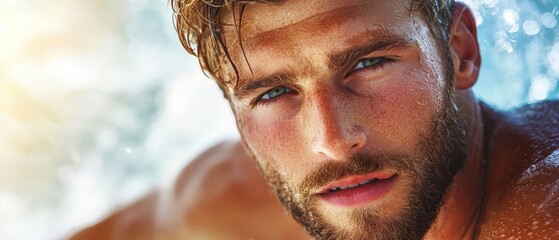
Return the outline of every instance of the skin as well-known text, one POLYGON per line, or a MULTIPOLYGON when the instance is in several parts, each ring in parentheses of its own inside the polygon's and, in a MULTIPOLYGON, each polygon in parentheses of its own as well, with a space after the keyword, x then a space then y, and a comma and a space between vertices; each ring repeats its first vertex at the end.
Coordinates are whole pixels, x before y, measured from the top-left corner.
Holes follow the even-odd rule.
MULTIPOLYGON (((248 19, 242 29, 244 56, 231 45, 233 62, 238 63, 240 79, 238 84, 229 88, 230 101, 236 115, 238 127, 244 142, 279 196, 283 196, 282 188, 290 188, 285 199, 292 199, 297 204, 299 195, 304 195, 305 191, 318 192, 316 188, 301 188, 303 180, 313 174, 313 170, 331 162, 346 162, 355 153, 400 152, 412 152, 437 111, 444 111, 441 103, 446 83, 444 59, 426 25, 417 14, 409 13, 407 1, 380 1, 372 4, 368 1, 335 1, 323 4, 293 0, 281 5, 249 5, 243 15, 248 19), (383 40, 405 39, 405 43, 392 48, 375 51, 345 63, 332 64, 332 57, 355 46, 383 40), (380 68, 358 69, 361 59, 395 56, 395 61, 380 68)), ((505 216, 517 215, 515 219, 520 225, 526 224, 522 216, 533 216, 537 211, 527 211, 520 215, 506 213, 498 220, 492 220, 493 213, 504 206, 500 203, 523 204, 520 198, 531 198, 523 193, 510 192, 503 195, 502 189, 511 189, 497 177, 500 169, 494 167, 506 152, 494 148, 502 138, 499 127, 493 130, 483 128, 490 123, 491 109, 480 106, 469 90, 477 80, 481 60, 476 35, 475 24, 471 11, 462 4, 455 4, 449 44, 454 68, 454 99, 458 106, 460 117, 466 122, 468 156, 461 171, 455 177, 435 222, 425 235, 425 239, 445 239, 472 238, 477 235, 488 236, 497 230, 493 221, 507 221, 505 216), (493 131, 495 136, 488 138, 484 137, 493 131)), ((351 232, 360 227, 352 222, 351 216, 361 210, 335 206, 314 196, 307 196, 316 209, 314 214, 333 227, 351 232)), ((379 222, 385 221, 382 217, 397 214, 406 206, 410 192, 415 187, 403 173, 392 189, 381 199, 370 205, 372 209, 384 209, 379 222)), ((550 157, 544 154, 544 158, 529 157, 515 160, 519 167, 515 173, 519 176, 531 165, 550 157)), ((551 161, 546 172, 550 176, 535 189, 557 184, 557 164, 551 161)), ((552 236, 559 232, 552 223, 528 231, 518 231, 526 237, 534 236, 534 230, 552 236)), ((556 134, 541 136, 540 148, 556 149, 556 134)), ((542 207, 549 213, 556 213, 558 209, 554 200, 542 207)), ((539 221, 556 222, 552 217, 538 216, 539 221)), ((558 129, 547 126, 554 133, 558 129)), ((545 199, 540 193, 538 201, 545 199)), ((508 224, 501 223, 501 229, 508 224)))
MULTIPOLYGON (((291 1, 280 7, 257 5, 245 12, 248 19, 243 31, 246 54, 256 79, 278 71, 287 71, 295 80, 283 84, 292 88, 293 92, 275 100, 273 104, 253 107, 247 101, 275 86, 246 93, 242 90, 246 83, 241 81, 239 89, 232 89, 232 104, 236 114, 241 135, 262 168, 278 170, 294 189, 315 169, 329 161, 346 161, 353 154, 361 152, 376 153, 382 151, 412 153, 418 140, 435 115, 442 107, 441 100, 445 85, 441 59, 425 25, 417 15, 410 15, 403 2, 380 2, 372 6, 368 1, 338 1, 323 8, 313 8, 298 1, 291 1), (397 61, 380 69, 352 72, 360 59, 356 59, 347 64, 333 68, 328 63, 332 54, 376 40, 381 39, 405 38, 405 46, 371 53, 361 57, 375 57, 396 56, 397 61), (285 22, 283 15, 290 13, 290 22, 285 22), (263 61, 250 61, 273 56, 263 61), (297 49, 297 54, 292 53, 291 49, 297 49), (263 64, 271 61, 277 64, 263 64)), ((481 160, 479 139, 470 139, 468 146, 469 152, 479 152, 469 157, 467 168, 476 173, 456 183, 455 189, 469 189, 454 201, 450 201, 439 213, 451 222, 464 223, 470 221, 469 213, 475 206, 479 185, 469 186, 473 182, 478 182, 479 168, 470 167, 481 160)), ((403 214, 399 211, 406 205, 413 185, 410 177, 403 174, 395 187, 374 207, 385 211, 386 216, 403 214)), ((319 214, 330 224, 348 232, 355 226, 347 225, 354 210, 340 208, 318 200, 319 214)), ((439 228, 435 224, 434 229, 441 229, 427 235, 444 236, 450 228, 439 228)), ((241 79, 248 79, 246 68, 240 67, 241 79)), ((474 75, 458 76, 460 81, 471 81, 474 75)), ((468 123, 476 121, 480 114, 467 116, 468 123)), ((455 229, 452 233, 463 234, 471 229, 455 229)), ((470 96, 465 92, 460 94, 466 104, 470 96)), ((470 132, 478 131, 479 126, 469 124, 470 132)), ((475 106, 463 106, 469 110, 475 106)), ((461 40, 471 40, 464 36, 461 40)))
POLYGON ((154 191, 135 203, 119 210, 97 223, 73 235, 68 239, 75 240, 113 239, 142 240, 155 239, 159 240, 176 239, 210 240, 263 239, 277 240, 292 239, 311 239, 306 233, 287 213, 270 191, 264 180, 239 141, 221 143, 209 149, 192 161, 179 175, 171 188, 154 191))
MULTIPOLYGON (((245 10, 246 22, 243 29, 243 46, 255 76, 251 77, 248 66, 239 64, 241 87, 274 72, 286 70, 292 81, 247 91, 231 86, 228 92, 243 140, 262 170, 276 169, 295 187, 316 167, 327 161, 347 161, 348 156, 357 152, 386 150, 411 151, 419 136, 427 127, 429 120, 442 108, 440 102, 446 85, 441 54, 422 20, 403 10, 401 1, 364 5, 353 8, 347 6, 364 4, 360 1, 334 1, 317 8, 305 1, 292 0, 280 6, 252 5, 245 10), (412 40, 411 46, 376 52, 372 56, 399 56, 399 61, 371 72, 360 71, 358 75, 347 76, 358 60, 337 69, 328 64, 328 57, 337 51, 367 41, 357 37, 356 29, 376 30, 375 36, 406 36, 412 40), (288 86, 294 89, 268 105, 254 106, 250 102, 278 86, 288 86)), ((550 101, 531 105, 507 112, 496 111, 475 99, 470 90, 477 80, 479 68, 481 62, 473 18, 469 9, 458 3, 454 8, 454 16, 449 43, 454 70, 453 89, 459 115, 465 122, 468 156, 461 171, 455 175, 435 222, 431 225, 424 239, 540 239, 555 239, 559 237, 559 204, 555 197, 559 194, 559 103, 550 101)), ((72 239, 90 239, 104 233, 120 234, 146 230, 134 236, 153 234, 161 239, 186 236, 197 239, 307 239, 273 199, 253 166, 238 144, 220 145, 204 154, 181 174, 173 191, 156 194, 116 214, 72 239), (155 216, 155 212, 167 217, 165 222, 155 216), (233 209, 251 209, 240 213, 233 209), (169 203, 161 199, 173 199, 169 203), (165 210, 158 206, 168 206, 165 210)), ((405 204, 404 199, 412 186, 401 180, 378 204, 395 212, 405 204)), ((344 225, 349 209, 341 210, 322 202, 322 215, 337 226, 352 228, 344 225)), ((240 53, 232 46, 232 58, 236 63, 243 63, 240 53)), ((140 239, 122 235, 114 239, 140 239)))

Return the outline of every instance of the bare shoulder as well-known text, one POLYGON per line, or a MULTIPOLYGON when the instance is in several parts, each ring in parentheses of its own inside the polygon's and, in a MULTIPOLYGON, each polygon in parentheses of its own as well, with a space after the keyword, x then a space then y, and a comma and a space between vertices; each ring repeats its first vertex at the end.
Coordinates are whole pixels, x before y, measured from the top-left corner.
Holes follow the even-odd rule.
POLYGON ((250 157, 239 142, 227 142, 214 146, 192 162, 179 178, 175 189, 177 200, 177 204, 183 207, 183 218, 182 234, 190 236, 190 239, 307 239, 306 235, 290 216, 286 212, 273 195, 250 157))
POLYGON ((174 188, 174 193, 177 204, 184 207, 185 217, 191 224, 198 224, 202 222, 202 216, 212 212, 221 212, 220 208, 226 208, 236 205, 246 205, 249 200, 254 202, 257 198, 270 195, 266 190, 266 187, 251 159, 242 147, 241 143, 235 141, 233 142, 224 142, 214 146, 203 153, 195 159, 185 168, 177 179, 174 188))
POLYGON ((181 213, 188 213, 208 197, 218 197, 223 194, 228 182, 233 182, 231 174, 234 165, 239 165, 235 160, 246 158, 238 143, 220 143, 210 148, 201 154, 183 169, 177 178, 171 190, 157 189, 133 203, 116 210, 100 221, 79 231, 69 239, 74 240, 113 239, 162 239, 163 235, 173 238, 180 226, 174 223, 180 222, 181 213), (198 192, 198 189, 206 188, 205 192, 198 192), (212 180, 211 175, 220 175, 212 180), (164 219, 158 216, 165 216, 164 219))
POLYGON ((548 101, 522 107, 511 112, 507 123, 491 143, 494 150, 490 151, 494 154, 490 159, 491 163, 488 193, 489 197, 480 239, 559 239, 559 165, 559 101, 548 101))
POLYGON ((103 239, 156 239, 160 240, 177 239, 191 239, 195 240, 216 239, 306 239, 306 235, 284 210, 269 190, 265 182, 241 144, 237 141, 219 143, 205 151, 183 169, 170 189, 158 189, 135 203, 115 212, 100 222, 75 234, 71 239, 76 240, 103 239))
POLYGON ((100 221, 86 228, 80 230, 69 238, 71 240, 89 240, 104 239, 108 240, 119 239, 133 239, 142 240, 153 239, 156 233, 156 225, 154 221, 155 219, 158 192, 154 191, 148 194, 144 197, 132 204, 119 209, 100 221))

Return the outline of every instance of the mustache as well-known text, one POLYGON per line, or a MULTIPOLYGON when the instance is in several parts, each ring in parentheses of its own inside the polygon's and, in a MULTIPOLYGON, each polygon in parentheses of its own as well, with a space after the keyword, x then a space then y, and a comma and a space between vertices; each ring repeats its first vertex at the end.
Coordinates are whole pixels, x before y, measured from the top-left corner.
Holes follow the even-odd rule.
POLYGON ((413 158, 402 154, 386 153, 371 154, 365 153, 356 153, 348 158, 347 160, 331 160, 321 165, 314 171, 305 177, 299 188, 302 193, 306 195, 310 195, 314 193, 310 191, 322 187, 333 181, 349 176, 366 174, 388 168, 396 170, 396 172, 401 172, 412 171, 417 172, 416 167, 413 163, 413 158))

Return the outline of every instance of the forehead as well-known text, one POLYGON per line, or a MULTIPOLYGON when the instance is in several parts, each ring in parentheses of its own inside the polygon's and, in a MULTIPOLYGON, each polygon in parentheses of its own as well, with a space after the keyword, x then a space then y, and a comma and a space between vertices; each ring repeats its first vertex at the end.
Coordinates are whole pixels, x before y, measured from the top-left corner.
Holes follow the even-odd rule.
MULTIPOLYGON (((279 57, 279 55, 294 55, 302 56, 303 52, 309 50, 314 51, 321 46, 326 52, 330 47, 342 48, 358 39, 370 40, 371 38, 401 35, 405 37, 416 19, 409 9, 411 0, 288 0, 281 4, 248 4, 243 13, 243 19, 240 32, 243 54, 240 47, 236 30, 232 27, 225 27, 224 31, 230 53, 241 74, 245 73, 249 70, 246 65, 247 60, 251 66, 270 56, 279 57), (318 42, 310 42, 305 40, 316 41, 317 36, 329 42, 328 46, 322 47, 318 42), (245 54, 248 59, 244 59, 245 54)), ((233 21, 231 14, 226 13, 223 20, 228 23, 233 21)))
MULTIPOLYGON (((251 4, 247 6, 244 14, 245 24, 242 31, 247 33, 246 37, 250 39, 256 35, 271 35, 278 33, 289 31, 299 31, 307 29, 309 30, 328 27, 332 25, 338 25, 342 21, 355 18, 365 14, 371 16, 376 16, 379 21, 385 20, 402 19, 409 18, 410 11, 407 9, 411 2, 403 0, 295 0, 288 0, 281 4, 251 4)), ((377 24, 382 24, 382 22, 377 22, 377 24)))

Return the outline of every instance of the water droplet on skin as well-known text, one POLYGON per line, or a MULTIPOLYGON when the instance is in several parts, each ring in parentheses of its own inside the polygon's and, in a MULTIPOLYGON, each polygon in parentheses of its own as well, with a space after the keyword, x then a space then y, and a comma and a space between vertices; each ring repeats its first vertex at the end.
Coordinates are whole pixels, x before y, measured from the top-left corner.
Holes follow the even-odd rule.
POLYGON ((535 165, 531 165, 526 171, 526 175, 528 175, 525 177, 531 177, 535 172, 537 168, 535 165))

